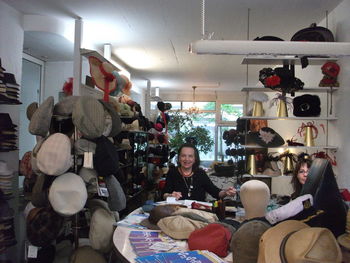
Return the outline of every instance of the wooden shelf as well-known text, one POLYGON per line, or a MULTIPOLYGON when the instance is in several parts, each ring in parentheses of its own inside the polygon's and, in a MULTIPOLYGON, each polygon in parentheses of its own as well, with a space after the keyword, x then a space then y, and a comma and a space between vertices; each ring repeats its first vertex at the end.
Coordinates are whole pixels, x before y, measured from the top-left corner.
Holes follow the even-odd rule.
MULTIPOLYGON (((307 92, 305 93, 320 92, 329 92, 336 91, 340 88, 338 87, 307 87, 300 90, 294 92, 296 93, 300 93, 307 92)), ((250 92, 254 91, 261 92, 279 92, 279 91, 268 88, 262 86, 260 87, 243 87, 241 90, 241 91, 246 92, 250 92)))
MULTIPOLYGON (((333 150, 335 151, 339 148, 335 146, 326 146, 322 145, 324 146, 288 146, 270 147, 267 148, 273 148, 290 149, 306 149, 321 150, 325 150, 323 149, 329 150, 333 150)), ((240 145, 243 147, 247 149, 265 149, 268 147, 264 147, 257 145, 240 145)))
MULTIPOLYGON (((285 64, 294 65, 300 65, 300 57, 290 56, 284 56, 262 55, 257 55, 255 56, 251 55, 253 56, 248 56, 244 57, 241 63, 241 64, 268 65, 281 65, 285 64)), ((310 65, 321 65, 328 61, 337 61, 337 57, 308 57, 309 66, 310 65)))
POLYGON ((261 117, 253 116, 242 116, 241 119, 245 119, 262 120, 295 120, 299 121, 306 120, 316 120, 314 121, 321 120, 328 121, 337 120, 338 118, 333 116, 327 117, 289 117, 278 117, 260 116, 261 117))

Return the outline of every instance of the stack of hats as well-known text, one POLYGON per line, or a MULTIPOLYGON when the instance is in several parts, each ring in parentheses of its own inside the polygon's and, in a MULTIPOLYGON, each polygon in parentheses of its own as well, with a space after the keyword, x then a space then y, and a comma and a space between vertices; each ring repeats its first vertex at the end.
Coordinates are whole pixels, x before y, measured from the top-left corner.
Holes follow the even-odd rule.
POLYGON ((5 70, 1 65, 1 57, 0 60, 0 104, 20 104, 22 103, 18 100, 19 94, 19 84, 17 84, 14 74, 5 72, 5 70))
POLYGON ((5 195, 10 195, 13 193, 12 190, 12 180, 14 172, 8 168, 7 163, 4 161, 0 160, 0 189, 3 193, 5 195))
POLYGON ((17 242, 15 237, 14 226, 14 213, 12 209, 11 209, 6 201, 3 193, 0 188, 0 254, 2 254, 7 248, 16 244, 17 242))
POLYGON ((17 150, 16 142, 17 140, 16 129, 17 125, 13 124, 9 114, 7 113, 0 113, 0 152, 5 152, 15 150, 17 150))

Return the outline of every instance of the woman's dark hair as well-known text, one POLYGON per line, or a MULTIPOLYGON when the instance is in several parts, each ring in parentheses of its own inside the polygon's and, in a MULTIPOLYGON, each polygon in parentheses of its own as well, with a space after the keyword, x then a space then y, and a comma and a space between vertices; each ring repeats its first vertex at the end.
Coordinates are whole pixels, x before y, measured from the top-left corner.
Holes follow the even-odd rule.
POLYGON ((197 148, 192 144, 188 143, 184 143, 186 144, 182 144, 179 149, 177 155, 177 160, 178 166, 180 166, 179 157, 180 159, 180 154, 183 148, 190 148, 194 149, 195 161, 193 165, 192 170, 195 171, 199 168, 200 162, 199 152, 197 148))
POLYGON ((300 169, 305 163, 309 169, 310 168, 312 163, 312 160, 309 158, 299 158, 298 162, 296 164, 293 174, 291 182, 292 186, 294 190, 293 196, 293 199, 299 196, 300 193, 302 188, 302 184, 299 182, 298 177, 297 178, 300 169))

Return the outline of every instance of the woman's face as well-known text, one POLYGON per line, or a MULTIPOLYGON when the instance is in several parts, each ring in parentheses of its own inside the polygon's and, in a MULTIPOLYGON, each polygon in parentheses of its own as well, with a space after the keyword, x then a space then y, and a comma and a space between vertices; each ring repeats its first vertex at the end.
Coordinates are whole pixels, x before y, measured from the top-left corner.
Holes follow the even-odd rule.
POLYGON ((309 170, 309 169, 306 163, 303 163, 300 168, 298 172, 297 177, 299 181, 302 185, 305 184, 305 180, 306 181, 309 170))
POLYGON ((186 147, 182 148, 180 153, 179 160, 180 166, 184 168, 184 169, 188 169, 192 168, 192 167, 195 162, 195 152, 193 148, 189 147, 186 147))

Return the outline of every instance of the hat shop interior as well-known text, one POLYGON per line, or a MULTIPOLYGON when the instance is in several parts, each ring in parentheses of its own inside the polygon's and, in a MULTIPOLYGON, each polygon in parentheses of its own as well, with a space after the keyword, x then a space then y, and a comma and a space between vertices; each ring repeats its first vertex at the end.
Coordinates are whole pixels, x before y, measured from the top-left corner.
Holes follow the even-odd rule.
POLYGON ((218 262, 237 263, 350 262, 350 211, 349 142, 350 60, 350 0, 237 1, 93 0, 58 1, 48 0, 0 0, 0 263, 31 262, 59 263, 100 262, 218 262))

